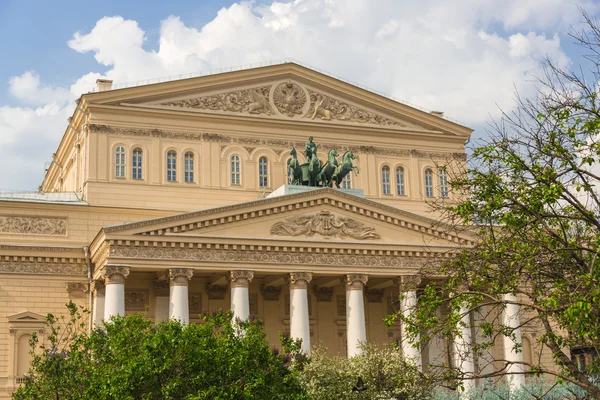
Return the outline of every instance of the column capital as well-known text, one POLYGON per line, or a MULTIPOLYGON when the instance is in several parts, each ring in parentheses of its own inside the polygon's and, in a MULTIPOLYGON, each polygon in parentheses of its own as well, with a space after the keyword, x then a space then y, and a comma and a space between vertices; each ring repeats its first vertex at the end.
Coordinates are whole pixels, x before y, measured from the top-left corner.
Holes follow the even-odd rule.
POLYGON ((246 270, 231 270, 230 273, 229 278, 231 282, 231 287, 234 288, 239 287, 243 288, 247 288, 252 280, 254 276, 254 271, 246 270))
POLYGON ((188 286, 188 283, 191 279, 193 275, 193 270, 188 268, 171 268, 169 270, 170 286, 188 286))
POLYGON ((312 279, 312 272, 291 272, 287 278, 287 280, 290 286, 290 289, 307 289, 309 283, 312 279))
POLYGON ((105 296, 105 282, 101 280, 93 280, 91 283, 90 288, 93 293, 97 296, 105 296))
POLYGON ((124 284, 126 279, 130 272, 130 267, 126 265, 106 265, 104 273, 105 275, 105 285, 114 284, 124 284))
POLYGON ((395 282, 398 286, 401 292, 409 291, 412 290, 416 290, 420 284, 422 280, 421 276, 417 275, 403 275, 396 278, 395 282))
POLYGON ((342 281, 345 284, 346 290, 362 290, 366 284, 368 280, 368 274, 348 274, 343 276, 342 281))

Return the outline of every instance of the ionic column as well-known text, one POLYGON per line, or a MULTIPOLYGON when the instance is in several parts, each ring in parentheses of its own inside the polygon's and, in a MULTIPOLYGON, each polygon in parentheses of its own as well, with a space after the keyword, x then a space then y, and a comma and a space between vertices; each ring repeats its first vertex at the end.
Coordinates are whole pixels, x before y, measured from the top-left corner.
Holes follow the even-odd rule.
POLYGON ((307 292, 308 284, 312 278, 312 273, 308 272, 294 272, 289 275, 290 297, 290 337, 302 340, 301 348, 305 354, 310 354, 310 329, 309 320, 308 297, 307 292))
MULTIPOLYGON (((471 325, 469 309, 466 307, 461 306, 459 311, 461 315, 460 335, 454 338, 453 344, 454 348, 454 367, 458 369, 463 375, 466 378, 474 376, 475 368, 474 359, 472 349, 472 340, 471 325)), ((475 388, 475 379, 467 379, 463 381, 463 394, 466 398, 470 398, 470 393, 472 393, 475 388)))
POLYGON ((191 279, 193 275, 193 270, 184 268, 172 268, 169 270, 170 284, 169 319, 174 319, 179 321, 185 325, 189 324, 189 308, 188 283, 191 279))
POLYGON ((125 304, 124 300, 125 296, 124 291, 125 280, 130 272, 130 266, 114 265, 107 265, 105 268, 105 299, 104 320, 109 321, 114 316, 125 314, 125 304))
POLYGON ((94 280, 91 285, 91 289, 94 296, 93 299, 92 311, 93 327, 97 328, 102 326, 105 310, 105 295, 106 289, 104 281, 98 280, 94 280))
MULTIPOLYGON (((517 352, 514 348, 521 348, 522 344, 520 327, 519 308, 518 304, 506 304, 506 307, 502 314, 502 325, 508 328, 512 328, 515 337, 514 340, 509 336, 504 336, 503 339, 505 359, 510 362, 514 362, 517 364, 510 364, 507 368, 507 374, 509 386, 512 391, 516 390, 525 384, 525 380, 523 363, 523 355, 522 351, 517 352)), ((517 303, 517 297, 512 294, 504 294, 503 300, 510 303, 517 303)))
POLYGON ((169 280, 164 277, 161 279, 155 279, 153 282, 155 297, 155 309, 154 316, 155 324, 168 321, 170 312, 170 284, 169 280))
POLYGON ((243 321, 249 319, 249 292, 248 290, 250 281, 253 279, 254 273, 253 271, 241 270, 235 270, 230 272, 231 290, 231 312, 232 310, 234 320, 238 319, 243 321))
MULTIPOLYGON (((417 305, 417 292, 416 290, 421 281, 420 277, 415 275, 411 276, 406 275, 399 278, 398 281, 402 295, 400 306, 401 311, 404 317, 409 317, 417 305)), ((405 324, 401 324, 401 329, 402 349, 405 359, 414 361, 415 364, 420 371, 422 368, 422 364, 420 347, 418 343, 419 339, 418 334, 413 340, 409 340, 409 336, 405 324)))
POLYGON ((346 309, 347 345, 348 358, 362 353, 361 345, 366 342, 366 330, 364 304, 363 289, 368 280, 367 274, 349 274, 344 276, 344 280, 346 291, 346 309))

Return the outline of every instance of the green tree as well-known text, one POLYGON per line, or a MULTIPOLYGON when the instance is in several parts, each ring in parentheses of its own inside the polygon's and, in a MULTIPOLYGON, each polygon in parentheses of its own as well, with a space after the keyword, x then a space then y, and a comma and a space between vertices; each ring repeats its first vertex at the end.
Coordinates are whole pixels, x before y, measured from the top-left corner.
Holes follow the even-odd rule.
MULTIPOLYGON (((594 356, 594 362, 583 370, 569 352, 574 348, 583 348, 597 356, 600 343, 600 174, 600 98, 598 88, 600 77, 600 29, 597 21, 583 12, 586 23, 584 31, 572 33, 572 37, 584 49, 589 64, 575 71, 561 68, 548 59, 545 63, 545 75, 537 81, 539 91, 534 99, 518 97, 516 109, 490 125, 489 138, 476 145, 466 171, 449 164, 444 167, 452 174, 450 181, 456 203, 433 205, 444 214, 442 221, 448 229, 462 230, 469 229, 479 235, 479 242, 473 247, 457 252, 453 260, 440 266, 423 268, 423 275, 447 277, 444 281, 431 282, 424 289, 414 313, 408 317, 397 316, 410 326, 413 337, 420 333, 422 343, 439 334, 451 340, 459 334, 466 312, 478 314, 484 318, 475 324, 481 337, 474 349, 475 356, 484 356, 502 368, 488 375, 476 370, 475 376, 468 377, 449 367, 446 377, 450 379, 464 379, 505 375, 513 361, 494 356, 488 349, 504 337, 514 338, 515 329, 502 321, 500 316, 509 303, 520 306, 520 328, 538 331, 536 339, 541 348, 524 367, 524 373, 551 376, 580 386, 600 400, 600 390, 590 379, 589 373, 600 373, 600 358, 594 356), (447 310, 447 317, 441 318, 437 312, 441 307, 447 310), (553 360, 553 366, 542 362, 545 356, 553 360), (517 295, 512 299, 505 294, 517 295)), ((518 343, 513 350, 519 352, 523 350, 518 343)))
POLYGON ((42 346, 35 336, 32 340, 34 357, 26 381, 13 396, 14 400, 27 399, 189 399, 302 399, 307 398, 290 364, 296 354, 282 354, 270 347, 259 322, 243 322, 238 325, 231 322, 231 313, 221 313, 203 316, 203 323, 185 326, 175 321, 155 325, 139 315, 114 318, 101 329, 94 329, 89 336, 84 330, 82 314, 74 304, 68 304, 70 318, 57 318, 48 314, 48 339, 42 346))
POLYGON ((316 349, 312 352, 311 357, 304 365, 300 374, 301 380, 310 398, 314 400, 375 399, 385 399, 426 400, 432 398, 433 388, 430 378, 419 372, 414 364, 405 361, 399 350, 391 347, 379 347, 372 345, 366 345, 363 353, 350 359, 340 356, 327 356, 327 349, 322 347, 316 349), (364 392, 352 392, 360 376, 367 388, 364 392))

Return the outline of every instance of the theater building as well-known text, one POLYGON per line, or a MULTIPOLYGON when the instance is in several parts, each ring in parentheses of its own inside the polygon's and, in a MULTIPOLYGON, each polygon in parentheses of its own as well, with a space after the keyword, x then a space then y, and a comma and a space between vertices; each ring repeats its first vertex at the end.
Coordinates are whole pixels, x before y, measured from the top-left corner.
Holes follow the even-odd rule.
MULTIPOLYGON (((81 96, 37 193, 0 195, 0 398, 9 396, 28 370, 28 341, 33 331, 43 339, 46 313, 62 314, 69 299, 92 310, 91 325, 117 314, 141 313, 156 322, 174 318, 190 323, 198 322, 201 312, 226 309, 243 319, 254 315, 263 320, 269 339, 276 345, 279 331, 302 339, 304 347, 323 345, 333 354, 357 354, 359 342, 402 342, 404 351, 425 368, 431 362, 451 362, 451 344, 439 340, 420 350, 402 341, 401 325, 387 327, 381 319, 402 307, 408 311, 422 282, 416 274, 422 264, 444 261, 453 249, 474 243, 472 235, 447 232, 428 209, 428 201, 451 198, 445 173, 438 168, 451 160, 465 161, 464 146, 473 130, 445 118, 441 112, 425 112, 291 62, 276 65, 114 90, 111 81, 99 80, 97 90, 81 96), (335 148, 340 164, 350 151, 355 172, 341 180, 341 189, 290 185, 289 159, 303 163, 310 146, 324 164, 335 148), (404 304, 397 304, 399 291, 408 292, 404 304)), ((531 340, 524 335, 524 357, 530 356, 531 340)), ((469 342, 478 339, 466 331, 469 342)))

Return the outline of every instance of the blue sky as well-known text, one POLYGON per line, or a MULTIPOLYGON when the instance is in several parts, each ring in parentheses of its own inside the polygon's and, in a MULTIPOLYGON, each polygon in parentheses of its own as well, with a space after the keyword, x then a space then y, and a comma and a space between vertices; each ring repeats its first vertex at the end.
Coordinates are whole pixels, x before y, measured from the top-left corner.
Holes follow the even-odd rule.
MULTIPOLYGON (((439 110, 475 129, 474 138, 484 137, 486 122, 514 106, 514 90, 529 97, 536 94, 531 78, 541 74, 541 60, 547 55, 562 66, 574 66, 582 59, 566 32, 573 26, 578 27, 582 18, 573 0, 454 0, 392 0, 196 1, 103 1, 97 2, 0 0, 0 169, 13 173, 0 175, 0 189, 34 190, 43 178, 44 164, 49 160, 66 128, 66 119, 72 112, 74 100, 92 88, 97 77, 113 79, 117 84, 283 59, 294 59, 429 110, 439 110)), ((583 0, 576 3, 594 15, 598 15, 599 3, 595 0, 583 0)))

